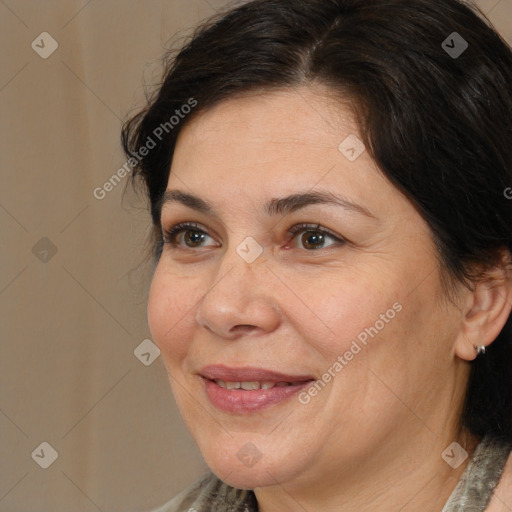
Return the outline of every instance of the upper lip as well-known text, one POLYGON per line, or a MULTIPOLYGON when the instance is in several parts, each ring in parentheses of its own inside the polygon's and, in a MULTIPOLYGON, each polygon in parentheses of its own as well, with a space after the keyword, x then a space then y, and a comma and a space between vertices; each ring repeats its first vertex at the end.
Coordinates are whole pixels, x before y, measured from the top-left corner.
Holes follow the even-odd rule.
POLYGON ((211 380, 221 380, 227 382, 247 382, 251 381, 280 382, 301 382, 314 379, 311 375, 292 375, 256 367, 230 367, 223 365, 210 365, 205 367, 200 371, 200 375, 211 380))

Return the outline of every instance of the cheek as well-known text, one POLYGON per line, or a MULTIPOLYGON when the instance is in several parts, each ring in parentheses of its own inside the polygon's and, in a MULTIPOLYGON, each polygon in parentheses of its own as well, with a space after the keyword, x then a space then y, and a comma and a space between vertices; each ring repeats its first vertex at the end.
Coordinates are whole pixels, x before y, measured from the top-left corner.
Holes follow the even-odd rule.
POLYGON ((186 333, 190 328, 193 317, 194 306, 199 299, 196 292, 192 291, 198 287, 195 287, 185 279, 172 274, 159 266, 156 270, 150 288, 147 311, 148 323, 153 340, 161 351, 165 363, 167 367, 180 361, 186 354, 189 343, 186 333))
POLYGON ((406 403, 416 403, 418 394, 424 393, 425 386, 431 387, 441 383, 450 363, 450 345, 453 341, 455 332, 451 323, 452 317, 437 304, 436 297, 439 292, 438 282, 433 274, 411 293, 411 287, 405 284, 396 288, 395 311, 378 311, 385 314, 384 320, 388 320, 380 330, 383 324, 373 319, 372 324, 379 332, 374 337, 369 334, 364 351, 367 356, 366 363, 373 373, 396 390, 400 390, 400 395, 406 403))
MULTIPOLYGON (((304 275, 299 279, 295 278, 294 290, 302 290, 297 293, 298 300, 289 302, 284 315, 295 323, 295 329, 302 334, 302 337, 320 353, 326 361, 334 360, 349 349, 353 340, 365 339, 365 333, 377 324, 378 331, 389 330, 389 324, 394 323, 400 314, 392 305, 398 302, 399 293, 389 280, 387 286, 383 286, 376 276, 353 271, 349 273, 342 271, 313 279, 304 275), (381 315, 389 322, 384 323, 381 315)), ((367 333, 366 338, 371 339, 367 333)))

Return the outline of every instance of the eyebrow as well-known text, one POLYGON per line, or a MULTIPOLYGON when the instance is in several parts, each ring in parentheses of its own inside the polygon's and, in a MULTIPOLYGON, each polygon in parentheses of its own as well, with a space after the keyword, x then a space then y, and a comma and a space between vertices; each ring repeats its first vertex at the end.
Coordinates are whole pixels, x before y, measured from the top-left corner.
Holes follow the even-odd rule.
MULTIPOLYGON (((356 212, 376 220, 376 216, 363 206, 349 201, 346 197, 339 196, 327 191, 315 191, 313 192, 296 193, 282 198, 274 198, 270 200, 265 204, 264 209, 267 215, 272 216, 289 214, 305 207, 316 204, 323 204, 340 206, 347 210, 356 212)), ((163 195, 159 203, 159 212, 166 204, 178 203, 202 213, 219 217, 212 204, 203 199, 186 192, 178 190, 167 190, 163 195)))

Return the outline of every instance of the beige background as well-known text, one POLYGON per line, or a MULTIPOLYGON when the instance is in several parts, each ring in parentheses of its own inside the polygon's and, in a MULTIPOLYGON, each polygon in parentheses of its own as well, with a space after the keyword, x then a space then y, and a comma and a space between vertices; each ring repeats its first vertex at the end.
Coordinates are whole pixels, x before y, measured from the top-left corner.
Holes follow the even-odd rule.
MULTIPOLYGON (((0 274, 1 350, 0 427, 2 451, 0 458, 0 512, 145 512, 163 503, 207 469, 178 415, 160 357, 147 367, 134 355, 135 348, 150 336, 145 317, 145 304, 151 269, 142 263, 145 235, 150 222, 142 201, 129 192, 122 201, 124 181, 100 200, 95 198, 92 190, 103 185, 125 162, 118 142, 121 121, 142 102, 142 82, 151 83, 159 76, 159 60, 168 40, 177 41, 193 26, 227 2, 216 0, 0 0, 0 64, 1 154, 0 223, 1 237, 0 274), (58 42, 58 49, 45 60, 30 46, 35 39, 41 52, 50 49, 48 36, 38 37, 46 31, 58 42), (50 460, 50 450, 40 443, 48 442, 59 455, 46 470, 37 464, 50 460)), ((512 45, 512 0, 483 0, 478 3, 512 45)))

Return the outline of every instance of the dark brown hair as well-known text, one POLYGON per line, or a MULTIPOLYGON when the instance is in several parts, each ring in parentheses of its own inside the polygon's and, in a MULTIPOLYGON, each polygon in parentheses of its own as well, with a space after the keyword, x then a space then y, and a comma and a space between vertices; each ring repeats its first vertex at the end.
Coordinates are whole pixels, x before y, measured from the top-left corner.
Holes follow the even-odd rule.
MULTIPOLYGON (((164 78, 145 109, 126 123, 122 133, 123 148, 135 166, 134 176, 140 178, 148 195, 154 227, 154 253, 157 260, 161 252, 160 200, 167 184, 177 138, 184 125, 220 101, 246 93, 318 83, 323 84, 352 102, 364 143, 382 172, 405 194, 429 224, 438 251, 442 273, 451 284, 458 282, 470 286, 476 277, 471 269, 499 264, 499 248, 512 252, 512 203, 503 192, 512 185, 512 56, 510 48, 476 9, 459 0, 255 0, 231 9, 200 27, 176 55, 171 52, 167 55, 164 78), (169 120, 193 101, 197 106, 175 124, 169 120), (151 140, 154 146, 142 159, 139 152, 151 140)), ((473 361, 462 423, 477 435, 491 434, 512 439, 512 321, 510 316, 505 327, 484 355, 473 361)))

